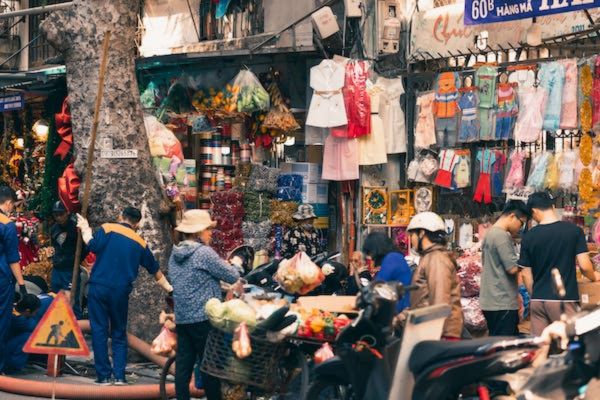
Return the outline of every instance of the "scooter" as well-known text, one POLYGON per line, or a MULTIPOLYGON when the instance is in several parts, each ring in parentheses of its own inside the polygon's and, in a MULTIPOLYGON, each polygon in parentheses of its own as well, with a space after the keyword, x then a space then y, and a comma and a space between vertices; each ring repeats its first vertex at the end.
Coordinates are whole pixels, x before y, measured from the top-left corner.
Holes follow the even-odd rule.
POLYGON ((388 283, 376 282, 361 290, 357 304, 361 310, 358 318, 339 335, 336 341, 337 356, 315 367, 315 378, 308 391, 306 399, 343 399, 348 398, 366 400, 384 399, 397 400, 425 400, 456 399, 466 394, 472 394, 481 399, 489 398, 485 381, 492 376, 513 372, 530 365, 541 339, 488 338, 459 342, 440 341, 444 322, 450 312, 450 306, 440 305, 409 311, 402 337, 398 339, 393 335, 392 325, 395 304, 404 293, 414 288, 388 283))

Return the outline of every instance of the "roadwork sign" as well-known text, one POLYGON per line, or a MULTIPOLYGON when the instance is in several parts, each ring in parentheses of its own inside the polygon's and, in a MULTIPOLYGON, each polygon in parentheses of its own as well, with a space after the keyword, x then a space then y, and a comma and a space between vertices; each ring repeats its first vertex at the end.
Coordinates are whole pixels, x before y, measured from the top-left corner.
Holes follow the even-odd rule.
POLYGON ((79 325, 66 297, 63 293, 59 293, 49 307, 24 346, 23 351, 27 353, 46 354, 78 356, 88 356, 90 352, 79 325))

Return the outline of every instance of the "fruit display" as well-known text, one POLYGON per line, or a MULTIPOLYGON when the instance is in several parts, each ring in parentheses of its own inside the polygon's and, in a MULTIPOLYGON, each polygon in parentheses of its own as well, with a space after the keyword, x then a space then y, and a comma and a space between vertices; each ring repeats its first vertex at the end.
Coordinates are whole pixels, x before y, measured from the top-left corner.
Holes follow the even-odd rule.
POLYGON ((314 309, 309 312, 301 309, 298 313, 299 313, 301 320, 296 333, 296 337, 313 339, 321 341, 333 341, 343 328, 350 324, 351 320, 344 314, 338 315, 314 309))

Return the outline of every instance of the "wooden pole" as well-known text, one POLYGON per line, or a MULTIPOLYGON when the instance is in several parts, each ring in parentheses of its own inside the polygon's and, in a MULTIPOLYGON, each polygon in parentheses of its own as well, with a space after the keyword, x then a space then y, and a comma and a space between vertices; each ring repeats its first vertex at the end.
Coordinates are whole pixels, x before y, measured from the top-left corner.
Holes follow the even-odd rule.
MULTIPOLYGON (((88 149, 84 182, 84 192, 81 215, 86 219, 88 210, 92 175, 92 167, 94 159, 96 137, 99 123, 99 114, 103 96, 105 76, 108 58, 109 47, 111 32, 107 31, 104 36, 103 43, 98 85, 98 89, 95 106, 93 121, 88 149)), ((75 300, 78 283, 79 273, 79 267, 81 262, 82 244, 82 236, 79 230, 78 235, 73 271, 71 290, 71 305, 75 300)))

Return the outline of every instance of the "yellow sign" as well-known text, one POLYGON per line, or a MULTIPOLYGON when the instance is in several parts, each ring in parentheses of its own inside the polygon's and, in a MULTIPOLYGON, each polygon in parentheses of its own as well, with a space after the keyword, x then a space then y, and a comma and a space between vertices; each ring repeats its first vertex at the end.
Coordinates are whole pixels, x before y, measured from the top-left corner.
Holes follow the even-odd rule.
POLYGON ((86 356, 90 354, 89 349, 73 312, 66 297, 63 293, 59 293, 54 300, 30 336, 23 348, 23 351, 28 353, 66 355, 77 356, 86 356))

